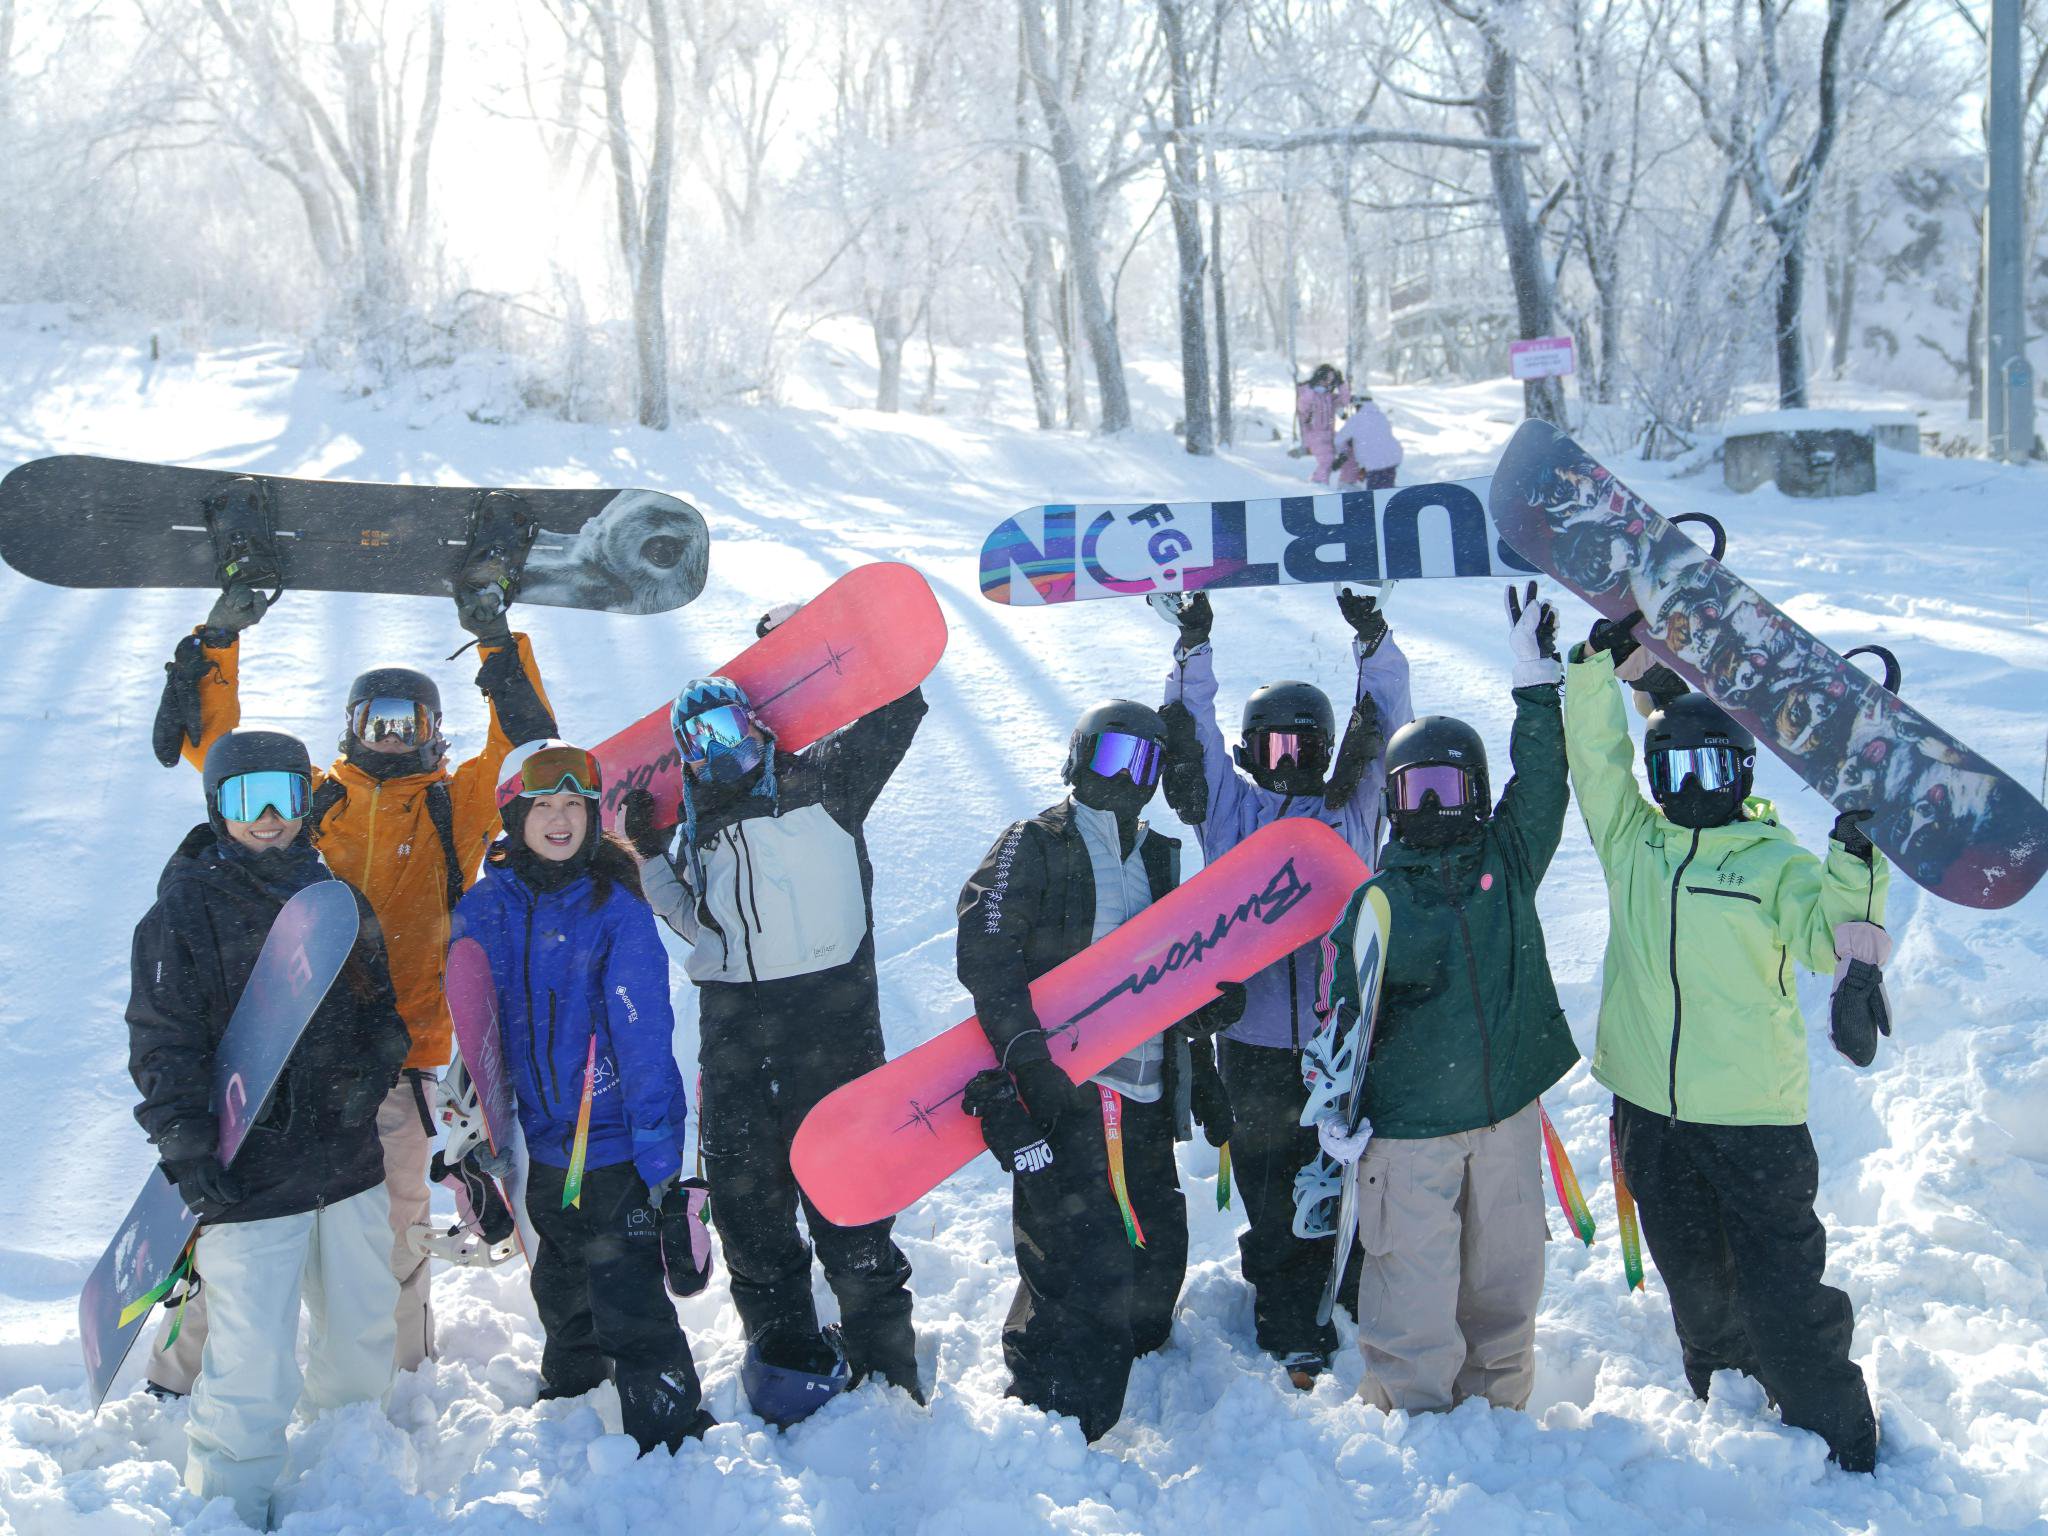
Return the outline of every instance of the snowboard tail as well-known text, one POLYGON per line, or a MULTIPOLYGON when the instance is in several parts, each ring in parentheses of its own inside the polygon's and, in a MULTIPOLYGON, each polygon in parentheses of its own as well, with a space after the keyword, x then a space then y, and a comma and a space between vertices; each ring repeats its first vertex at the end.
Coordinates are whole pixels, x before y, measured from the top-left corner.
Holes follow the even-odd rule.
MULTIPOLYGON (((1335 830, 1310 818, 1287 818, 1264 828, 1105 938, 1031 983, 1030 995, 1054 1061, 1077 1084, 1216 997, 1219 981, 1244 981, 1275 960, 1328 932, 1369 870, 1335 830)), ((791 1146, 791 1169, 819 1212, 838 1225, 857 1225, 895 1215, 985 1149, 977 1121, 961 1108, 961 1093, 975 1073, 998 1064, 978 1021, 971 1018, 826 1096, 805 1118, 791 1146)))
POLYGON ((1865 831, 1907 877, 1944 899, 1979 908, 2002 908, 2024 897, 2048 868, 2048 809, 2007 775, 1819 640, 1690 540, 1566 435, 1545 423, 1530 421, 1513 438, 1492 483, 1492 516, 1513 545, 1611 619, 1641 610, 1640 639, 1688 684, 1702 690, 1839 810, 1872 809, 1865 831))
POLYGON ((530 1260, 537 1251, 537 1237, 528 1218, 525 1199, 529 1164, 517 1116, 513 1090, 504 1062, 498 1000, 487 954, 475 939, 464 937, 450 945, 444 983, 459 1057, 474 1089, 488 1144, 494 1153, 510 1147, 514 1157, 514 1173, 501 1184, 502 1196, 513 1217, 520 1248, 530 1260))

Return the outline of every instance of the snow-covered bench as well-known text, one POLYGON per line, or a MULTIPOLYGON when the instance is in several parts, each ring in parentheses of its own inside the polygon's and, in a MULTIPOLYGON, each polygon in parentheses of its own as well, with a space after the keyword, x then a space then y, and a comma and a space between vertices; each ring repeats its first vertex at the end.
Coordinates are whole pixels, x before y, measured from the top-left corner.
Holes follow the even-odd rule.
POLYGON ((1810 409, 1773 411, 1735 418, 1724 423, 1724 478, 1729 488, 1744 493, 1772 480, 1787 496, 1826 497, 1870 493, 1876 489, 1875 446, 1918 453, 1919 425, 1912 413, 1810 409))

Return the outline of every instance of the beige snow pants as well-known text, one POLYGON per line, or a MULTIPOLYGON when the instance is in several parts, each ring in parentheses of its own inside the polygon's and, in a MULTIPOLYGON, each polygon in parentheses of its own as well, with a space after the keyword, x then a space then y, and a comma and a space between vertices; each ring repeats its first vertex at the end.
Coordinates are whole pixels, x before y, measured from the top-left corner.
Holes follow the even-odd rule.
POLYGON ((1366 1372, 1359 1395, 1384 1410, 1443 1411, 1474 1395, 1501 1407, 1522 1408, 1533 1384, 1535 1319, 1544 1280, 1544 1247, 1549 1235, 1543 1206, 1539 1105, 1533 1102, 1496 1126, 1438 1138, 1403 1140, 1374 1137, 1358 1165, 1359 1236, 1364 1255, 1356 1313, 1366 1372))
MULTIPOLYGON (((404 1237, 411 1226, 430 1222, 431 1191, 426 1179, 434 1141, 421 1116, 412 1077, 403 1075, 379 1108, 377 1120, 393 1236, 390 1267, 398 1283, 396 1369, 415 1370, 433 1351, 429 1260, 411 1249, 404 1237)), ((167 1308, 149 1357, 147 1377, 151 1384, 181 1394, 189 1393, 197 1377, 208 1330, 206 1293, 204 1283, 185 1307, 177 1339, 166 1347, 165 1340, 177 1315, 177 1308, 167 1308)))

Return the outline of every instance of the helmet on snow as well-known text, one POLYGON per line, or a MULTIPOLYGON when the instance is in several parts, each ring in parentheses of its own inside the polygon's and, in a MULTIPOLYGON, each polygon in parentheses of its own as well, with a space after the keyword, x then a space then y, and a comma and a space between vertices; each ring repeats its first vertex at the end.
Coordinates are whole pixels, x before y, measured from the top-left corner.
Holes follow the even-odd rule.
POLYGON ((1321 794, 1335 744, 1335 720, 1332 702, 1321 689, 1305 681, 1283 679, 1255 689, 1246 701, 1241 720, 1242 740, 1235 750, 1235 760, 1263 790, 1286 795, 1321 794))
POLYGON ((750 1342, 743 1363, 740 1381, 752 1410, 768 1423, 784 1430, 809 1417, 832 1398, 847 1390, 850 1383, 850 1370, 834 1329, 822 1336, 819 1353, 830 1350, 831 1364, 819 1371, 773 1364, 763 1358, 758 1345, 750 1342))

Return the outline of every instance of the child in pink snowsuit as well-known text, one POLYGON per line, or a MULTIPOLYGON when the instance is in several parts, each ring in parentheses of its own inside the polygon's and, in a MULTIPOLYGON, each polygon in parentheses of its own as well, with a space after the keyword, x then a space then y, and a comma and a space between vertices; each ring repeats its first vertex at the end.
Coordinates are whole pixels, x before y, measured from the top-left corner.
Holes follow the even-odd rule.
POLYGON ((1404 452, 1394 436, 1387 416, 1373 401, 1369 393, 1361 393, 1356 411, 1335 434, 1334 440, 1337 459, 1341 464, 1338 481, 1339 485, 1355 485, 1362 482, 1370 489, 1392 488, 1404 452))
POLYGON ((1335 457, 1334 435, 1338 410, 1350 402, 1349 391, 1335 365, 1322 364, 1297 389, 1296 410, 1303 444, 1316 464, 1312 483, 1328 484, 1335 457))

